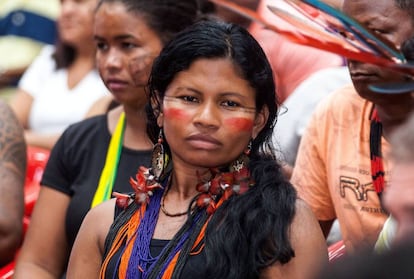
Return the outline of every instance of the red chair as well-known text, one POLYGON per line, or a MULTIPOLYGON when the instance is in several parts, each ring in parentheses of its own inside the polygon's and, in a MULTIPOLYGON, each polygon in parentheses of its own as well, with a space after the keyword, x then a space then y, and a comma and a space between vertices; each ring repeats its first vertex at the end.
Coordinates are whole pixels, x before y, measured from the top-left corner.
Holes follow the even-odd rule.
POLYGON ((40 181, 45 167, 50 154, 50 150, 29 146, 27 150, 27 167, 25 185, 25 216, 31 216, 32 211, 35 203, 37 199, 40 188, 40 181))
POLYGON ((329 262, 333 262, 335 261, 346 254, 346 248, 344 243, 343 240, 341 240, 333 244, 328 247, 328 254, 329 262))
POLYGON ((12 278, 12 277, 14 273, 14 269, 15 261, 12 261, 12 262, 8 264, 0 269, 0 279, 8 279, 12 278))

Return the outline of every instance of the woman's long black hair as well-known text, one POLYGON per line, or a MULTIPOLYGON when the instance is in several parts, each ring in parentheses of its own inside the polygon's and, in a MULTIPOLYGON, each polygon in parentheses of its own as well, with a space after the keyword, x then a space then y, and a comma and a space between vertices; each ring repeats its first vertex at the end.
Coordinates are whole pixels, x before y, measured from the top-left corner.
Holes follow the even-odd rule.
POLYGON ((207 228, 205 240, 205 252, 207 256, 207 277, 212 278, 258 278, 261 271, 275 262, 286 263, 295 255, 289 239, 289 228, 295 213, 296 192, 292 186, 284 177, 274 155, 271 139, 272 132, 276 121, 278 106, 275 94, 275 85, 270 65, 263 51, 255 39, 244 29, 236 25, 209 20, 198 23, 178 35, 164 47, 160 55, 154 62, 149 82, 149 96, 152 105, 147 105, 148 121, 147 131, 152 140, 156 142, 159 130, 155 119, 161 110, 161 103, 168 86, 179 72, 188 69, 193 62, 202 58, 229 58, 239 70, 241 77, 247 80, 256 91, 256 109, 258 113, 265 105, 269 112, 269 117, 265 126, 253 141, 249 166, 252 177, 256 184, 245 195, 233 196, 215 212, 207 228))

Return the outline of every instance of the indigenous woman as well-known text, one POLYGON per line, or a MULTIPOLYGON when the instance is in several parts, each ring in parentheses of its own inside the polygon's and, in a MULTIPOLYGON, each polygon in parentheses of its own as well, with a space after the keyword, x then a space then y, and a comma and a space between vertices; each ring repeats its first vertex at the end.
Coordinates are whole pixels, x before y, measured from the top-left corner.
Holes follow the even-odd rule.
POLYGON ((272 151, 270 139, 277 112, 272 71, 260 46, 246 30, 236 25, 213 21, 202 21, 179 34, 165 46, 154 63, 149 80, 148 133, 154 143, 151 169, 141 167, 130 181, 133 191, 129 194, 114 193, 117 198, 104 203, 92 209, 83 222, 70 258, 68 278, 238 278, 311 278, 327 258, 326 244, 318 224, 308 207, 296 197, 293 187, 284 177, 272 151))

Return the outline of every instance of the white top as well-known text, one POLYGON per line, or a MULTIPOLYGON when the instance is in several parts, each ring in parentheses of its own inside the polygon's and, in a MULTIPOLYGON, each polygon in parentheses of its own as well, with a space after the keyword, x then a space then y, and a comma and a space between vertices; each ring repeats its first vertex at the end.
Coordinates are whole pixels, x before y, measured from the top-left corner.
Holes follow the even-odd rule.
POLYGON ((352 82, 347 66, 337 67, 328 68, 317 71, 299 85, 285 101, 281 107, 273 135, 273 142, 277 150, 277 155, 279 159, 293 166, 294 166, 299 145, 301 138, 313 112, 320 100, 342 87, 352 82))
POLYGON ((375 251, 379 253, 385 252, 391 249, 397 230, 398 224, 396 220, 390 215, 384 224, 374 248, 375 251))
POLYGON ((68 126, 83 119, 93 103, 103 96, 109 94, 96 69, 90 72, 72 89, 68 89, 68 84, 67 69, 62 69, 56 70, 55 62, 52 57, 54 50, 54 46, 45 46, 39 55, 24 74, 19 83, 19 88, 33 96, 33 102, 29 117, 29 127, 34 131, 40 133, 61 133, 68 126))

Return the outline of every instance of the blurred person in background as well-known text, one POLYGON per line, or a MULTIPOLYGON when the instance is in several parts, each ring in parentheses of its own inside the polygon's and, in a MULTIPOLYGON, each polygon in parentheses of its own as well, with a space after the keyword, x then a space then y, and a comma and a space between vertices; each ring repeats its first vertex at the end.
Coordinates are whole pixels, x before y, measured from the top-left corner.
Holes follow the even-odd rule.
POLYGON ((25 131, 26 144, 51 149, 65 128, 74 123, 83 119, 93 103, 99 98, 109 93, 99 76, 95 66, 95 45, 93 41, 93 13, 97 0, 78 1, 74 0, 62 0, 60 14, 57 20, 59 39, 55 46, 45 46, 39 55, 26 71, 18 84, 18 88, 10 103, 25 131))
POLYGON ((390 180, 390 184, 384 193, 384 206, 390 214, 390 216, 385 223, 375 247, 378 252, 382 252, 390 249, 396 245, 403 245, 407 241, 413 240, 414 234, 414 184, 413 186, 414 173, 414 114, 412 114, 408 121, 391 134, 390 141, 392 147, 391 152, 391 156, 394 162, 394 165, 390 180))
POLYGON ((0 0, 0 98, 7 101, 12 97, 16 89, 17 84, 22 74, 38 55, 45 44, 54 44, 57 38, 56 19, 59 13, 60 5, 60 0, 0 0))
MULTIPOLYGON (((201 8, 210 13, 225 21, 235 23, 249 30, 264 50, 271 64, 278 87, 276 92, 278 99, 278 103, 283 103, 296 87, 313 73, 324 68, 340 66, 344 64, 343 58, 335 54, 306 46, 297 44, 290 41, 282 35, 268 29, 256 22, 252 22, 247 18, 219 5, 217 5, 207 0, 199 0, 201 8)), ((289 5, 281 0, 236 0, 231 2, 257 12, 269 22, 275 25, 282 27, 290 28, 288 24, 273 14, 267 7, 267 5, 272 5, 277 7, 289 5)), ((340 0, 331 0, 339 5, 340 0)))
MULTIPOLYGON (((346 86, 323 99, 314 112, 301 140, 297 157, 291 180, 298 191, 299 196, 311 206, 320 223, 322 229, 327 237, 334 220, 338 219, 347 253, 354 253, 360 250, 373 248, 383 225, 388 216, 381 201, 383 193, 392 172, 392 160, 389 156, 389 138, 394 129, 406 121, 414 107, 414 101, 410 94, 380 94, 369 89, 369 84, 406 81, 406 75, 382 67, 348 59, 348 67, 353 85, 346 86)), ((380 34, 399 48, 414 35, 414 2, 401 0, 383 0, 374 2, 366 0, 344 0, 342 8, 343 12, 370 30, 380 34)))
MULTIPOLYGON (((290 94, 305 80, 312 74, 320 70, 331 67, 335 67, 344 65, 344 60, 341 56, 319 49, 297 44, 290 41, 282 35, 270 30, 266 29, 258 23, 254 23, 250 26, 249 30, 259 42, 263 48, 274 70, 275 79, 278 85, 277 91, 278 101, 282 104, 290 94)), ((289 8, 287 3, 282 0, 261 0, 257 11, 269 22, 282 28, 291 29, 290 25, 272 13, 267 7, 267 5, 283 8, 289 8)))

